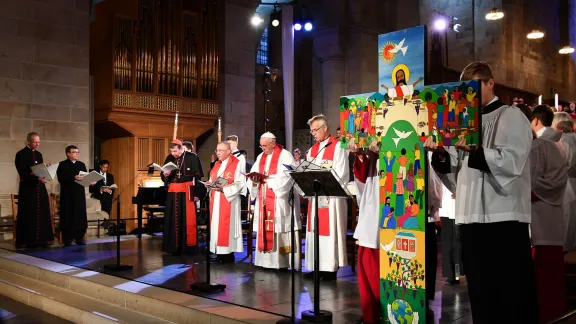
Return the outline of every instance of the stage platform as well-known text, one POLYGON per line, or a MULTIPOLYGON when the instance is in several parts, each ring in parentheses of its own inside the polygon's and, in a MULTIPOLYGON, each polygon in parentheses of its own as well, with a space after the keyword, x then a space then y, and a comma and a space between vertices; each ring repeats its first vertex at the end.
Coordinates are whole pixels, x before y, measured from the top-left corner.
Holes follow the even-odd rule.
MULTIPOLYGON (((272 319, 290 315, 290 273, 264 269, 249 264, 246 255, 237 253, 235 264, 212 264, 212 275, 213 281, 227 285, 225 292, 201 296, 209 299, 229 303, 251 309, 258 313, 267 312, 271 317, 269 322, 276 322, 272 319)), ((139 283, 165 288, 192 295, 189 285, 204 278, 204 254, 193 256, 173 256, 161 252, 162 236, 144 236, 140 240, 130 235, 121 237, 121 259, 123 263, 134 265, 133 270, 108 274, 139 283)), ((90 238, 86 246, 54 247, 45 250, 35 249, 16 250, 17 253, 87 270, 102 271, 103 265, 115 263, 116 250, 114 237, 90 238)), ((361 317, 360 303, 357 287, 357 277, 350 267, 340 268, 337 280, 333 282, 322 282, 320 292, 321 308, 334 312, 334 323, 353 323, 361 317)), ((446 286, 439 268, 436 289, 436 297, 432 305, 435 315, 435 323, 472 323, 465 282, 457 286, 446 286)), ((300 272, 296 274, 297 317, 303 311, 312 308, 313 280, 303 280, 300 272)), ((11 241, 0 242, 0 248, 14 251, 11 241)))

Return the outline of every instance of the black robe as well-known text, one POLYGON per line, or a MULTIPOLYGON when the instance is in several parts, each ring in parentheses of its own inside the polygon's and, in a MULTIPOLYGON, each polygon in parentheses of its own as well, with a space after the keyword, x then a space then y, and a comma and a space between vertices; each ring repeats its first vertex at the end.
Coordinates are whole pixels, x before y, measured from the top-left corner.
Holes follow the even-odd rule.
POLYGON ((166 207, 164 217, 163 251, 169 253, 189 253, 193 254, 197 253, 196 225, 196 209, 194 206, 192 229, 187 230, 186 214, 187 210, 186 204, 190 199, 193 204, 193 198, 198 197, 201 201, 206 193, 206 188, 201 184, 197 185, 197 180, 203 176, 201 164, 199 159, 195 153, 189 152, 185 152, 180 158, 176 158, 169 154, 164 163, 172 162, 180 167, 179 170, 175 170, 166 178, 162 173, 161 177, 167 186, 171 183, 179 183, 194 182, 194 187, 190 189, 192 194, 190 196, 183 192, 167 192, 166 207), (187 239, 190 235, 196 244, 188 244, 187 239))
POLYGON ((105 175, 105 179, 102 179, 97 182, 89 187, 89 191, 92 195, 92 197, 99 200, 101 204, 101 210, 107 212, 110 218, 111 213, 113 196, 114 196, 114 188, 111 193, 101 192, 101 187, 105 186, 110 186, 115 184, 113 175, 107 172, 105 175), (105 185, 104 180, 107 180, 105 185))
POLYGON ((80 161, 73 162, 68 159, 60 162, 57 171, 57 175, 60 186, 60 228, 62 231, 64 244, 69 243, 73 240, 82 240, 87 229, 86 196, 85 191, 85 187, 75 182, 75 177, 81 171, 88 172, 84 163, 80 161))
POLYGON ((16 228, 16 246, 43 244, 48 244, 52 243, 54 238, 53 233, 52 222, 48 194, 44 183, 40 182, 38 178, 31 172, 31 166, 43 163, 43 158, 40 152, 30 149, 28 146, 17 152, 15 159, 15 165, 20 178, 18 196, 19 194, 16 228))

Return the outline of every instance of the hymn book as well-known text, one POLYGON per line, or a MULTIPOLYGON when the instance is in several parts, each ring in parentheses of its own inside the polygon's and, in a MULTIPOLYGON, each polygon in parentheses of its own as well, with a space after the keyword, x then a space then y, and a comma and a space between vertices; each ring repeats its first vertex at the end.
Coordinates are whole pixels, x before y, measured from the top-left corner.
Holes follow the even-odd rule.
POLYGON ((171 172, 174 170, 178 169, 178 166, 172 162, 168 162, 163 166, 162 167, 159 165, 155 163, 152 163, 151 165, 154 169, 159 171, 163 173, 166 172, 171 172))
POLYGON ((221 187, 227 184, 228 182, 227 178, 219 177, 213 182, 211 182, 213 183, 207 182, 197 181, 199 182, 207 187, 207 188, 211 189, 217 187, 215 186, 219 186, 221 187))
POLYGON ((91 183, 96 182, 102 179, 104 179, 104 176, 99 173, 100 172, 93 171, 89 173, 88 172, 80 171, 79 176, 84 176, 82 180, 76 180, 75 182, 85 187, 89 187, 91 183))
POLYGON ((40 178, 44 177, 46 181, 52 181, 56 176, 56 172, 59 164, 54 164, 50 166, 46 166, 45 164, 41 163, 31 167, 31 169, 34 175, 40 178))
POLYGON ((118 188, 116 184, 113 184, 109 186, 103 186, 102 185, 101 190, 106 189, 116 189, 118 188))

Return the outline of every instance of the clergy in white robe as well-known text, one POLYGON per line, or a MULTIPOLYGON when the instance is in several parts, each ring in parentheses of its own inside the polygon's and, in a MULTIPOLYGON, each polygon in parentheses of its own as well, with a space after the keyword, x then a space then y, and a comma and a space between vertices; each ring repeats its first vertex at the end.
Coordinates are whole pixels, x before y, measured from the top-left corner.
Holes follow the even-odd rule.
POLYGON ((234 252, 243 252, 243 245, 241 223, 241 205, 240 196, 243 189, 246 185, 245 176, 245 164, 240 162, 237 158, 231 155, 229 143, 223 142, 218 144, 217 151, 218 160, 210 172, 209 184, 221 177, 229 181, 223 186, 212 190, 210 194, 210 213, 211 217, 210 240, 210 251, 220 256, 220 260, 224 262, 234 262, 234 252))
POLYGON ((353 173, 358 190, 356 194, 359 213, 358 222, 353 237, 358 241, 358 262, 357 273, 363 323, 378 323, 380 319, 380 278, 379 271, 380 267, 379 256, 379 214, 380 201, 379 192, 380 188, 378 172, 379 168, 379 149, 375 140, 367 152, 359 152, 356 144, 351 142, 348 149, 356 154, 353 166, 353 173))
POLYGON ((285 165, 294 166, 295 162, 292 154, 276 142, 276 137, 271 133, 267 132, 260 137, 260 146, 263 151, 257 158, 248 176, 247 186, 250 191, 250 197, 256 200, 254 211, 253 230, 257 232, 256 243, 255 265, 266 268, 281 269, 291 267, 291 221, 290 214, 294 219, 294 229, 296 234, 295 261, 295 268, 300 268, 300 245, 298 232, 301 228, 300 213, 300 201, 298 193, 294 190, 294 200, 291 206, 290 191, 293 187, 293 182, 289 174, 285 172, 289 169, 285 165))
POLYGON ((576 250, 576 135, 574 132, 574 125, 572 117, 567 112, 560 112, 555 114, 552 125, 552 127, 562 132, 561 138, 559 142, 561 148, 564 154, 566 160, 567 176, 567 184, 564 196, 563 207, 564 243, 564 251, 569 251, 576 250))
POLYGON ((505 105, 494 94, 494 83, 492 71, 486 62, 475 62, 466 67, 461 76, 461 80, 478 79, 481 84, 481 102, 486 104, 482 109, 481 146, 467 146, 465 137, 461 137, 454 147, 438 148, 431 137, 426 140, 425 149, 434 151, 432 165, 443 181, 448 181, 444 174, 454 173, 456 182, 448 185, 456 187, 456 223, 459 227, 462 246, 462 259, 468 286, 472 315, 474 323, 494 323, 494 304, 504 311, 498 312, 498 323, 538 323, 537 295, 529 232, 531 217, 530 163, 529 158, 532 140, 532 133, 529 122, 519 108, 505 105), (502 281, 512 272, 515 279, 502 281), (513 299, 508 295, 514 291, 513 299))
MULTIPOLYGON (((339 198, 319 197, 319 204, 318 208, 319 226, 318 231, 319 235, 320 249, 319 257, 321 277, 323 281, 335 280, 338 268, 348 265, 346 250, 347 202, 346 198, 339 198)), ((340 183, 344 189, 349 181, 349 151, 345 148, 341 148, 338 139, 329 135, 327 120, 322 114, 309 119, 310 131, 316 141, 307 154, 306 160, 324 168, 330 168, 334 170, 340 183)), ((314 220, 316 216, 314 199, 311 199, 309 205, 306 238, 306 252, 305 265, 308 270, 314 270, 314 220)), ((305 278, 311 278, 309 274, 305 278)))

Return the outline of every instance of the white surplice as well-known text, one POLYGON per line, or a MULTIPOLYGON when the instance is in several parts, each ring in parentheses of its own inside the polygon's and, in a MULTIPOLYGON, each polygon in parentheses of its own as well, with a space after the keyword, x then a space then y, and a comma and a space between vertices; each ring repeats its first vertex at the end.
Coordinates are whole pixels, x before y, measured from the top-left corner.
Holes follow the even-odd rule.
MULTIPOLYGON (((289 195, 293 182, 289 174, 284 171, 288 170, 284 165, 295 166, 295 161, 292 154, 283 148, 278 159, 277 172, 275 175, 270 175, 266 180, 266 185, 275 193, 274 210, 274 247, 273 251, 264 253, 259 251, 256 243, 255 265, 267 268, 272 268, 277 269, 291 267, 290 259, 291 247, 291 220, 290 215, 292 208, 290 204, 289 195)), ((295 268, 300 269, 300 254, 301 248, 299 236, 297 231, 301 229, 300 212, 300 198, 296 189, 294 191, 294 211, 293 215, 295 223, 296 244, 295 251, 295 268)), ((252 181, 248 179, 247 186, 250 191, 250 195, 251 199, 256 199, 254 211, 253 230, 257 232, 256 242, 257 242, 261 234, 259 231, 260 211, 261 209, 259 196, 260 192, 260 186, 255 187, 252 181)), ((260 167, 261 159, 266 159, 264 171, 268 175, 273 154, 266 155, 262 152, 257 158, 250 172, 260 172, 260 167)))
POLYGON ((456 224, 489 223, 508 221, 518 221, 524 223, 530 223, 531 217, 531 188, 530 165, 529 156, 532 143, 532 132, 529 122, 521 110, 515 107, 504 105, 489 113, 482 114, 482 146, 486 162, 490 170, 490 174, 468 166, 469 153, 458 151, 452 146, 446 149, 449 155, 451 171, 456 176, 450 179, 444 174, 438 174, 447 187, 456 189, 456 207, 455 214, 456 224))
POLYGON ((563 221, 565 233, 564 246, 564 251, 571 251, 576 249, 576 134, 572 132, 568 133, 563 133, 559 142, 564 151, 566 160, 567 176, 568 180, 564 196, 563 207, 563 221))
MULTIPOLYGON (((320 249, 319 254, 320 271, 332 272, 336 272, 340 266, 348 266, 346 248, 347 214, 347 202, 346 198, 330 198, 328 203, 330 227, 330 236, 319 236, 320 249)), ((332 168, 335 172, 342 187, 346 188, 349 181, 349 151, 345 148, 340 148, 340 143, 336 141, 333 161, 327 161, 323 158, 326 151, 323 147, 329 142, 329 138, 319 143, 319 148, 316 158, 311 153, 312 149, 307 152, 306 160, 322 167, 332 168)), ((305 255, 305 265, 308 270, 314 270, 314 232, 313 234, 315 215, 315 204, 314 199, 310 199, 311 212, 309 216, 309 222, 307 225, 305 255)))
MULTIPOLYGON (((241 223, 241 204, 240 195, 246 186, 245 176, 241 173, 245 173, 245 164, 240 160, 237 165, 236 170, 225 169, 230 161, 230 157, 221 163, 217 173, 218 176, 224 176, 224 172, 234 172, 234 182, 223 187, 223 192, 215 191, 211 193, 214 197, 214 207, 210 211, 211 215, 210 242, 210 252, 218 254, 227 254, 235 252, 243 252, 243 243, 241 223), (221 199, 225 199, 231 203, 230 210, 230 222, 229 243, 229 247, 217 246, 217 242, 219 235, 218 231, 220 218, 220 203, 221 199)), ((211 177, 210 182, 216 180, 211 177)))
MULTIPOLYGON (((363 160, 359 166, 355 165, 354 168, 367 168, 366 173, 367 176, 365 182, 355 174, 355 182, 358 188, 356 195, 359 213, 357 226, 354 233, 354 237, 358 242, 359 246, 375 249, 379 249, 379 222, 380 208, 379 193, 380 189, 378 172, 379 168, 379 154, 369 151, 368 154, 363 156, 363 160)), ((354 163, 358 163, 356 160, 354 163)))
POLYGON ((562 205, 567 181, 566 176, 567 172, 562 154, 554 142, 542 138, 538 138, 533 140, 530 156, 531 174, 531 185, 533 194, 539 199, 532 202, 531 235, 531 241, 533 246, 540 245, 557 245, 562 246, 564 242, 564 232, 562 218, 562 205))

